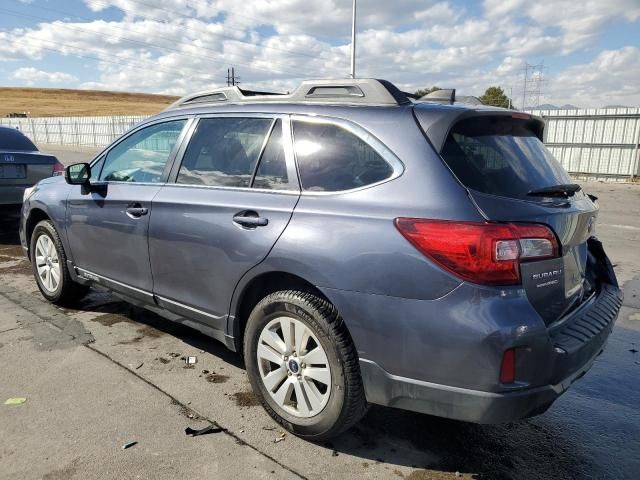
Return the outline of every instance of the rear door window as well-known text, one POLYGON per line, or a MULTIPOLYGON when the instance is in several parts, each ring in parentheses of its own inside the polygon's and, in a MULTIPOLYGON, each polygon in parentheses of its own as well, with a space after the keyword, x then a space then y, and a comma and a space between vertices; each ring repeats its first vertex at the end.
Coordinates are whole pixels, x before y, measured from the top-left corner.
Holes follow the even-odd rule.
POLYGON ((217 118, 204 118, 200 120, 196 129, 185 152, 176 182, 182 184, 234 187, 250 187, 252 177, 266 137, 273 122, 271 118, 254 118, 221 117, 217 118))
POLYGON ((384 180, 392 176, 394 172, 392 167, 376 150, 359 137, 347 130, 335 124, 316 122, 294 121, 293 126, 295 153, 303 189, 307 191, 343 191, 370 185, 384 180))
POLYGON ((275 124, 265 148, 259 161, 252 187, 254 188, 274 190, 290 190, 297 189, 297 182, 289 180, 283 141, 283 131, 282 122, 279 118, 275 124))
POLYGON ((527 193, 540 188, 572 183, 570 177, 545 146, 527 126, 526 121, 500 117, 477 117, 461 121, 453 127, 442 149, 441 156, 462 184, 471 189, 484 193, 506 197, 533 200, 527 193))

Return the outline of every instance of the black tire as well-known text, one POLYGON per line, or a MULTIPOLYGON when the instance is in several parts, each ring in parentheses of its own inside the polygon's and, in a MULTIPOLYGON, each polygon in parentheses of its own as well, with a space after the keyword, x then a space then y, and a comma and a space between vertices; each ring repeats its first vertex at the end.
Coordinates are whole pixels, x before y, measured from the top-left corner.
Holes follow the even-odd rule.
POLYGON ((89 291, 89 287, 73 282, 67 266, 67 258, 59 236, 52 222, 48 220, 42 220, 37 224, 32 232, 30 246, 32 270, 39 289, 42 295, 50 302, 60 306, 72 306, 89 291), (36 245, 39 238, 44 235, 48 236, 53 243, 57 254, 60 266, 60 280, 54 291, 50 291, 43 285, 43 281, 38 274, 36 262, 36 245))
POLYGON ((358 356, 349 334, 341 318, 333 305, 313 294, 293 290, 272 293, 260 301, 253 310, 247 322, 244 339, 244 356, 246 369, 254 392, 267 412, 288 431, 300 437, 314 441, 321 441, 331 438, 348 429, 360 420, 367 410, 367 406, 359 368, 358 356), (292 317, 304 323, 318 339, 326 354, 331 372, 332 387, 327 403, 319 413, 309 418, 301 418, 287 412, 272 399, 263 382, 259 371, 257 351, 260 334, 270 321, 281 316, 292 317))

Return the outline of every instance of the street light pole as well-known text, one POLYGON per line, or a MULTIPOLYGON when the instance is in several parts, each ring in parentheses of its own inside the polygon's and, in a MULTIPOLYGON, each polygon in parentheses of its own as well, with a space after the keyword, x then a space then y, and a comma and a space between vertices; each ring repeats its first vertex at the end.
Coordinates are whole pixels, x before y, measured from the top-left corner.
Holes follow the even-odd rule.
POLYGON ((356 74, 355 73, 355 67, 356 45, 356 0, 353 0, 352 17, 352 30, 351 53, 351 72, 350 74, 351 78, 355 78, 356 74))

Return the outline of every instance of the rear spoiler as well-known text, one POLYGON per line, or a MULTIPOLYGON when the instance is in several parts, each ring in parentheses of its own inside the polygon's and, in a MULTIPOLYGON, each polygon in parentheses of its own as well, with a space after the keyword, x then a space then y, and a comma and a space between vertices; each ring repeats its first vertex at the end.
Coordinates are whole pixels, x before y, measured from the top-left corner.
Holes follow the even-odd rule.
POLYGON ((430 108, 421 108, 418 104, 414 109, 414 113, 425 134, 432 144, 438 153, 440 153, 449 134, 452 128, 460 121, 475 117, 506 117, 526 121, 528 126, 541 141, 543 140, 544 129, 545 125, 544 120, 540 117, 526 113, 509 110, 487 109, 462 109, 440 108, 436 109, 430 108))

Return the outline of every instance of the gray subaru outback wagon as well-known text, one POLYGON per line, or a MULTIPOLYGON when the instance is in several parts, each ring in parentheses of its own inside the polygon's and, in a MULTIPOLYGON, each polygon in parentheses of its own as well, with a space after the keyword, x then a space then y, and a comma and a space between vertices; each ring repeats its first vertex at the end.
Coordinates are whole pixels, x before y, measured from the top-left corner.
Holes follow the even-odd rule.
POLYGON ((455 91, 415 100, 384 80, 351 79, 306 81, 289 95, 245 91, 232 87, 189 95, 122 136, 90 163, 69 166, 64 177, 44 179, 25 193, 20 234, 40 291, 51 303, 68 304, 86 292, 89 285, 105 287, 124 299, 199 330, 243 354, 252 388, 270 415, 292 433, 313 440, 329 438, 357 423, 371 403, 478 423, 507 422, 541 413, 587 370, 602 351, 623 301, 612 267, 594 233, 598 204, 574 183, 542 143, 544 122, 526 113, 455 102, 455 91))

